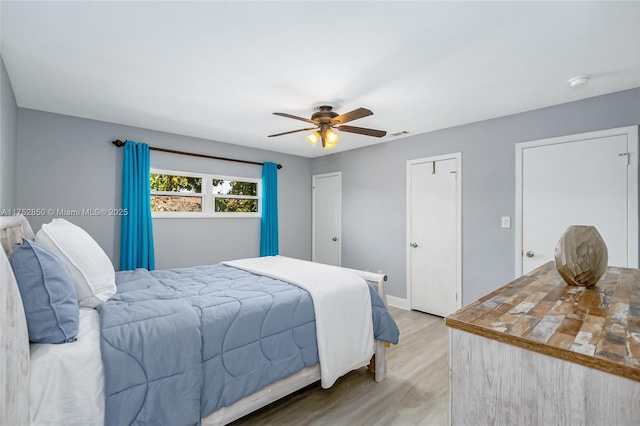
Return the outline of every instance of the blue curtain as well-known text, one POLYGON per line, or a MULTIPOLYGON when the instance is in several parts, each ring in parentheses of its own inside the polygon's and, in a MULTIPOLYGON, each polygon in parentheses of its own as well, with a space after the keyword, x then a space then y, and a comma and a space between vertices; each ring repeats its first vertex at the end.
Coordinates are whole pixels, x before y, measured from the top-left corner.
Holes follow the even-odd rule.
POLYGON ((137 268, 144 268, 150 270, 155 269, 153 236, 150 201, 150 153, 148 144, 127 141, 124 146, 124 155, 122 181, 122 207, 128 214, 121 216, 121 243, 120 270, 133 270, 137 268))
POLYGON ((262 176, 262 203, 261 226, 260 256, 273 256, 278 255, 279 251, 278 232, 278 216, 277 177, 277 163, 264 162, 262 176))

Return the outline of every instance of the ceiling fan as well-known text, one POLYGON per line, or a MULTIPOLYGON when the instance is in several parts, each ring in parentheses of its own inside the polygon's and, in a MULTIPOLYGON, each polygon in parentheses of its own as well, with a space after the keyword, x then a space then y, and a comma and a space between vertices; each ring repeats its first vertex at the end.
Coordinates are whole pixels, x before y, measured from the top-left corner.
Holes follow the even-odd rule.
POLYGON ((333 110, 333 106, 327 105, 321 105, 315 108, 316 112, 309 119, 285 113, 275 112, 272 114, 303 121, 313 124, 316 127, 311 127, 270 135, 267 137, 274 137, 304 131, 315 130, 315 132, 307 136, 307 139, 311 145, 315 146, 319 139, 321 140, 323 148, 330 149, 335 147, 339 138, 337 133, 333 129, 342 131, 381 138, 386 135, 386 131, 372 129, 352 126, 346 126, 343 124, 354 120, 373 115, 373 112, 365 108, 359 108, 350 112, 340 115, 333 110))

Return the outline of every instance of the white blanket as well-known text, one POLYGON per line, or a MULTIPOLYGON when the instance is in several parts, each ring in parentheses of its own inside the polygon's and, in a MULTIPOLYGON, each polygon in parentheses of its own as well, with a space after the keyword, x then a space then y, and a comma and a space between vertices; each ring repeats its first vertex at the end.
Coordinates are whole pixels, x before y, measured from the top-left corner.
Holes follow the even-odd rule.
POLYGON ((350 371, 368 364, 374 352, 374 344, 371 301, 366 281, 355 274, 338 267, 279 256, 236 260, 222 263, 227 265, 294 284, 308 291, 312 297, 315 311, 317 340, 321 373, 321 384, 323 388, 330 388, 338 378, 350 371))

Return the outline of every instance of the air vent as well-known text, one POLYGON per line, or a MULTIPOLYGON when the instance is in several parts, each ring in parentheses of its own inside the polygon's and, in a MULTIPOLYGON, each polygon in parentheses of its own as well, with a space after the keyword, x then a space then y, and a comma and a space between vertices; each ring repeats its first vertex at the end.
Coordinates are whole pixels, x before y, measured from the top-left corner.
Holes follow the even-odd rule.
POLYGON ((396 137, 405 135, 410 133, 407 131, 404 130, 396 132, 392 133, 391 132, 389 136, 396 137))

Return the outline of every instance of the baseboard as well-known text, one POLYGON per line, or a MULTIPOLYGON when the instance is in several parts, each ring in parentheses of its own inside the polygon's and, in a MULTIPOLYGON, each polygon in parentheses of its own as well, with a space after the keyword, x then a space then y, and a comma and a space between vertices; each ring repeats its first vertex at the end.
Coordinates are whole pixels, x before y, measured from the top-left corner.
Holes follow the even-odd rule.
POLYGON ((397 308, 405 310, 410 310, 410 307, 407 299, 405 298, 401 298, 393 296, 387 295, 386 297, 388 305, 397 308))

